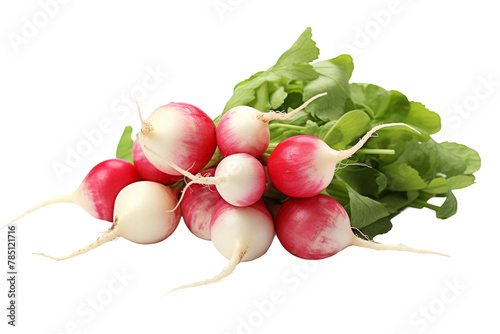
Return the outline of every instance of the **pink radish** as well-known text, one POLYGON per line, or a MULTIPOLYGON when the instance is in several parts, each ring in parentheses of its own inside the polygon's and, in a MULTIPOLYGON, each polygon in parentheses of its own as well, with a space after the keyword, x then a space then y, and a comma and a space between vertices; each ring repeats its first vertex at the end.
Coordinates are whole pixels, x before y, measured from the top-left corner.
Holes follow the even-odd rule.
POLYGON ((150 244, 157 243, 164 240, 174 232, 180 220, 181 216, 180 210, 170 211, 177 203, 177 196, 174 190, 164 185, 149 181, 140 181, 129 185, 122 190, 118 195, 116 199, 114 215, 114 222, 111 228, 102 235, 94 242, 87 246, 69 255, 62 257, 55 257, 40 253, 36 254, 54 259, 58 261, 68 259, 87 252, 100 246, 105 243, 121 237, 138 244, 150 244))
POLYGON ((329 257, 351 245, 380 250, 393 250, 432 254, 447 256, 436 252, 416 249, 402 245, 386 245, 358 238, 353 233, 348 215, 340 203, 326 195, 321 194, 310 198, 292 198, 288 200, 280 207, 276 220, 276 231, 278 239, 287 251, 300 258, 317 260, 329 257))
POLYGON ((171 185, 182 179, 184 177, 181 175, 171 175, 164 173, 159 170, 149 162, 144 154, 140 144, 138 140, 135 140, 133 146, 132 151, 132 155, 134 163, 136 170, 143 180, 153 181, 167 185, 171 185))
POLYGON ((81 207, 95 218, 112 222, 114 205, 115 200, 118 194, 124 187, 141 179, 132 164, 122 159, 109 159, 98 164, 89 172, 80 185, 73 193, 53 198, 45 201, 31 208, 3 227, 2 228, 16 221, 34 211, 51 204, 60 203, 73 203, 81 207))
MULTIPOLYGON (((184 222, 192 233, 201 239, 210 240, 210 222, 216 205, 222 199, 214 185, 206 185, 194 184, 185 190, 184 198, 181 204, 181 210, 184 222)), ((215 173, 215 168, 209 168, 200 173, 203 177, 213 176, 215 173)))
MULTIPOLYGON (((256 203, 263 195, 266 185, 266 176, 264 168, 260 162, 252 156, 245 153, 233 154, 221 160, 217 166, 213 177, 204 177, 199 175, 195 175, 181 168, 172 162, 165 159, 158 153, 147 146, 144 146, 144 150, 159 158, 161 160, 175 168, 180 173, 192 180, 186 186, 187 190, 192 183, 208 185, 215 185, 217 190, 223 199, 234 206, 247 206, 256 203)), ((180 200, 182 203, 183 196, 180 200)))
POLYGON ((267 168, 270 178, 277 189, 286 195, 291 197, 302 198, 315 196, 325 190, 332 180, 334 175, 337 163, 348 158, 361 148, 368 139, 378 130, 386 127, 395 126, 406 126, 420 134, 420 132, 409 126, 403 123, 390 123, 376 126, 366 133, 360 141, 352 147, 344 151, 337 151, 331 148, 322 140, 316 137, 305 135, 299 135, 288 138, 278 144, 271 154, 267 163, 267 168))
POLYGON ((151 114, 147 120, 143 120, 141 115, 141 131, 139 134, 139 140, 148 161, 161 171, 170 175, 182 175, 171 165, 173 164, 185 170, 189 170, 193 173, 200 171, 210 160, 216 148, 216 143, 215 126, 211 118, 200 109, 192 105, 185 103, 170 103, 157 109, 151 114), (158 155, 153 154, 149 151, 144 149, 146 146, 158 153, 158 155))
POLYGON ((270 137, 270 133, 268 123, 273 120, 287 120, 304 108, 315 99, 327 94, 325 93, 314 96, 298 108, 289 113, 281 113, 273 111, 263 113, 256 109, 248 106, 237 106, 227 111, 220 120, 217 129, 217 143, 221 153, 225 156, 237 153, 246 153, 258 158, 265 152, 269 145, 270 137))
POLYGON ((217 250, 231 262, 217 275, 210 279, 179 287, 171 291, 210 284, 221 280, 231 274, 239 263, 243 261, 250 261, 258 258, 267 252, 274 238, 275 233, 273 220, 262 201, 260 201, 248 207, 235 207, 223 201, 221 201, 217 207, 211 222, 211 240, 217 250))

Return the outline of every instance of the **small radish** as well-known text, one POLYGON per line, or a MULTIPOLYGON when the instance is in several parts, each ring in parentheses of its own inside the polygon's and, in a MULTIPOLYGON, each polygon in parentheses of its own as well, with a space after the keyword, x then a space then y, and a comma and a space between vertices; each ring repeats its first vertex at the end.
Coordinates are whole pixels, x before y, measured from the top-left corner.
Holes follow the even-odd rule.
POLYGON ((409 126, 403 123, 390 123, 376 126, 366 133, 359 142, 349 149, 342 151, 338 151, 331 148, 322 140, 316 137, 305 135, 299 135, 288 138, 278 144, 271 154, 267 163, 267 168, 270 178, 277 189, 289 197, 303 198, 315 196, 325 190, 332 180, 334 175, 337 163, 348 158, 361 148, 368 139, 378 130, 386 127, 402 125, 410 128, 420 134, 420 132, 409 126))
POLYGON ((170 175, 182 175, 177 170, 172 167, 172 163, 181 168, 196 173, 202 169, 210 160, 216 148, 216 143, 215 126, 211 118, 200 109, 192 105, 185 103, 170 103, 157 109, 151 114, 147 120, 143 120, 139 109, 139 113, 141 120, 141 130, 139 134, 139 140, 147 159, 158 169, 163 172, 170 175), (158 156, 144 149, 146 146, 158 153, 158 156))
POLYGON ((262 201, 260 201, 248 207, 235 207, 223 201, 221 201, 217 207, 211 222, 211 240, 217 250, 231 262, 217 275, 210 279, 179 287, 171 291, 210 284, 221 280, 231 274, 239 263, 243 261, 250 261, 258 258, 267 252, 274 238, 275 233, 273 220, 262 201))
POLYGON ((178 225, 181 217, 180 209, 170 212, 170 211, 177 203, 177 196, 174 190, 164 185, 149 181, 140 181, 129 185, 122 190, 118 195, 116 199, 114 215, 114 221, 112 227, 91 244, 69 255, 62 257, 55 257, 40 253, 37 254, 60 261, 85 253, 119 237, 122 237, 137 244, 150 244, 157 243, 164 240, 172 234, 178 225))
POLYGON ((166 160, 159 154, 147 146, 144 146, 144 150, 158 157, 162 161, 164 161, 175 168, 179 172, 192 180, 187 184, 184 192, 180 200, 181 203, 184 195, 191 184, 215 185, 217 190, 222 198, 227 202, 235 206, 247 206, 256 203, 263 195, 266 185, 266 174, 264 168, 260 162, 252 156, 245 153, 233 154, 221 160, 217 166, 213 177, 206 177, 198 175, 194 175, 176 165, 171 161, 166 160))
POLYGON ((182 179, 184 177, 181 175, 171 175, 164 173, 159 170, 149 162, 144 154, 140 144, 138 140, 135 140, 133 146, 132 151, 132 155, 135 168, 143 180, 152 181, 164 184, 165 185, 171 185, 182 179))
POLYGON ((51 204, 60 203, 73 203, 81 207, 95 218, 112 222, 114 205, 115 200, 118 194, 124 187, 141 179, 133 165, 125 160, 119 159, 109 159, 98 164, 89 172, 80 185, 73 193, 53 198, 45 201, 31 208, 21 215, 1 228, 3 228, 34 211, 51 204))
MULTIPOLYGON (((184 222, 192 233, 201 239, 210 240, 210 223, 216 204, 223 199, 219 194, 215 186, 211 185, 206 185, 194 184, 185 190, 184 198, 181 204, 181 210, 184 222)), ((209 168, 200 173, 203 177, 213 176, 215 173, 215 168, 209 168)))
POLYGON ((265 152, 269 145, 270 139, 270 133, 268 123, 273 120, 287 120, 304 108, 315 99, 327 94, 323 93, 311 98, 298 108, 289 113, 283 113, 272 111, 264 113, 254 108, 247 106, 237 106, 227 111, 221 118, 217 127, 217 143, 221 153, 225 156, 237 153, 246 153, 258 158, 265 152))
POLYGON ((292 198, 286 201, 279 209, 276 220, 276 231, 278 239, 287 251, 300 258, 317 260, 329 257, 351 245, 380 250, 393 250, 432 254, 447 256, 436 252, 416 249, 402 245, 386 245, 358 238, 353 233, 348 215, 340 203, 326 195, 321 194, 310 198, 292 198))

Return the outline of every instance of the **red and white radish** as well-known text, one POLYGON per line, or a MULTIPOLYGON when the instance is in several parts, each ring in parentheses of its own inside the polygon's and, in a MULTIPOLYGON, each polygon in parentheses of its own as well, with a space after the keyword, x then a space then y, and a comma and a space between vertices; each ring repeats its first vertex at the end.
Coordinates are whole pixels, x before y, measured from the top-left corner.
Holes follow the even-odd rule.
POLYGON ((323 93, 311 98, 298 108, 289 113, 283 113, 272 111, 264 113, 254 108, 247 106, 237 106, 227 111, 220 120, 217 127, 217 143, 221 153, 225 156, 237 153, 246 153, 258 158, 265 152, 269 145, 270 139, 270 133, 268 123, 273 120, 287 120, 304 108, 315 99, 327 94, 323 93))
POLYGON ((133 146, 132 150, 132 154, 134 165, 138 173, 143 180, 152 181, 160 183, 167 185, 171 185, 182 179, 184 177, 181 175, 170 175, 162 172, 149 162, 144 153, 138 140, 135 140, 133 146))
POLYGON ((359 142, 349 149, 342 151, 338 151, 331 148, 322 140, 316 137, 305 135, 299 135, 288 138, 278 144, 271 154, 267 163, 267 169, 270 179, 278 190, 290 197, 303 198, 315 196, 325 190, 332 180, 335 172, 337 163, 348 158, 361 148, 368 139, 378 130, 386 127, 397 126, 406 126, 420 134, 420 132, 409 126, 403 123, 390 123, 376 126, 366 133, 359 142))
MULTIPOLYGON (((194 184, 184 190, 184 197, 181 206, 181 210, 184 222, 192 233, 201 239, 210 240, 210 224, 214 210, 218 202, 222 200, 222 198, 214 185, 206 185, 194 184)), ((215 168, 209 168, 200 173, 203 177, 213 176, 215 173, 215 168)))
MULTIPOLYGON (((187 190, 192 183, 208 185, 215 185, 217 190, 223 199, 234 206, 247 206, 256 203, 263 195, 266 185, 266 174, 263 166, 257 159, 250 155, 245 153, 233 154, 221 160, 217 166, 213 177, 206 177, 193 174, 181 168, 172 162, 165 159, 158 153, 147 146, 144 146, 144 150, 151 153, 175 168, 179 172, 192 180, 185 186, 187 190)), ((180 200, 182 203, 183 196, 180 200)))
POLYGON ((78 188, 73 193, 53 198, 40 203, 31 208, 4 226, 2 228, 16 221, 34 211, 51 204, 60 203, 73 203, 79 206, 96 218, 112 222, 113 218, 114 203, 118 194, 124 187, 141 179, 133 165, 127 161, 120 159, 110 159, 97 164, 86 176, 78 188))
POLYGON ((389 245, 381 244, 356 237, 352 231, 349 216, 340 203, 331 197, 321 194, 310 198, 292 198, 286 201, 279 209, 276 220, 276 234, 281 243, 288 252, 300 258, 317 260, 327 258, 352 245, 379 250, 393 250, 432 254, 447 256, 443 254, 425 250, 416 249, 403 245, 389 245))
POLYGON ((217 250, 225 257, 229 260, 229 264, 217 275, 207 280, 179 287, 171 291, 210 284, 221 280, 231 274, 239 263, 256 259, 266 253, 272 243, 275 233, 273 219, 262 201, 246 207, 236 207, 220 200, 212 219, 210 232, 211 236, 211 240, 217 250))
POLYGON ((148 161, 161 171, 170 175, 182 175, 176 169, 172 167, 172 163, 181 168, 195 173, 201 170, 210 160, 216 148, 216 143, 215 126, 211 118, 200 109, 192 105, 185 103, 170 103, 157 109, 151 114, 147 120, 141 119, 141 130, 139 134, 139 140, 148 161), (158 155, 153 154, 144 147, 148 147, 158 153, 158 155))
POLYGON ((121 237, 138 244, 150 244, 157 243, 164 240, 172 234, 178 225, 181 217, 180 208, 172 212, 170 210, 177 205, 177 194, 173 189, 161 184, 149 181, 140 181, 129 185, 122 190, 118 195, 116 199, 114 215, 114 221, 112 227, 91 244, 69 255, 61 257, 55 257, 40 253, 36 254, 54 259, 58 261, 68 259, 87 252, 100 246, 105 243, 121 237))

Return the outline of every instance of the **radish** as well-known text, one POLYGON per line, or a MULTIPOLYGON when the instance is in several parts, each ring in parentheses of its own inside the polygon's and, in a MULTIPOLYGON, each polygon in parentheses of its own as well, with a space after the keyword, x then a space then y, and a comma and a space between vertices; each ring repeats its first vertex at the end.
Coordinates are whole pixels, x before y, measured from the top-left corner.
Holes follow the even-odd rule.
POLYGON ((139 134, 139 140, 147 159, 159 170, 170 175, 182 175, 171 165, 173 164, 185 170, 189 170, 193 173, 200 171, 210 160, 216 148, 215 125, 209 116, 200 109, 187 103, 170 103, 155 110, 147 120, 143 120, 139 107, 139 113, 141 121, 141 130, 139 134), (145 149, 146 146, 158 153, 156 155, 145 149))
POLYGON ((89 172, 80 185, 73 193, 53 198, 40 203, 31 208, 21 215, 2 227, 3 228, 32 212, 48 205, 58 203, 73 203, 81 207, 95 218, 112 222, 114 203, 119 192, 126 186, 137 181, 141 180, 133 165, 127 161, 120 159, 109 159, 98 164, 89 172))
POLYGON ((292 198, 286 201, 279 209, 276 220, 276 231, 278 239, 287 251, 300 258, 317 260, 329 257, 351 245, 380 250, 393 250, 432 254, 447 256, 443 254, 431 251, 415 249, 404 245, 386 245, 358 238, 352 233, 349 217, 341 204, 331 197, 322 194, 307 198, 292 198))
POLYGON ((229 203, 235 206, 247 206, 256 203, 263 195, 266 185, 266 174, 264 168, 260 162, 252 156, 245 153, 233 154, 221 160, 217 166, 213 177, 206 177, 193 174, 181 168, 171 161, 168 161, 155 151, 147 146, 144 146, 144 150, 159 158, 162 161, 174 167, 179 172, 192 180, 187 184, 184 192, 179 201, 182 202, 184 195, 191 184, 215 185, 217 190, 222 198, 229 203))
POLYGON ((215 211, 211 222, 210 233, 212 242, 217 250, 231 262, 217 275, 210 279, 179 287, 168 292, 168 293, 176 290, 205 285, 217 282, 231 274, 239 263, 243 261, 250 261, 258 258, 267 252, 274 238, 275 233, 273 219, 262 201, 260 201, 248 207, 235 207, 221 200, 215 211))
POLYGON ((114 215, 114 221, 112 227, 91 244, 69 255, 62 257, 55 257, 40 253, 35 254, 51 258, 59 261, 71 258, 81 254, 85 253, 119 237, 122 237, 137 244, 150 244, 157 243, 164 240, 174 232, 180 220, 181 216, 180 209, 173 212, 168 211, 177 204, 177 196, 174 190, 164 185, 149 181, 139 181, 125 187, 118 195, 116 199, 114 215))
POLYGON ((326 95, 326 93, 322 93, 311 98, 298 108, 289 113, 282 113, 274 111, 263 113, 256 109, 248 106, 237 106, 227 111, 220 120, 217 129, 217 143, 222 155, 226 156, 237 153, 247 153, 257 158, 261 156, 265 152, 269 145, 270 139, 270 133, 268 123, 273 120, 287 120, 305 107, 314 100, 322 96, 326 95))
POLYGON ((134 165, 138 173, 143 180, 153 181, 167 185, 171 185, 182 179, 184 177, 181 175, 170 175, 162 172, 150 163, 144 154, 140 144, 138 140, 133 143, 132 154, 134 165))
MULTIPOLYGON (((210 240, 210 222, 216 205, 222 199, 214 185, 205 185, 195 184, 184 190, 184 198, 181 204, 181 210, 184 221, 186 225, 193 234, 201 239, 210 240)), ((206 177, 213 176, 215 173, 215 168, 210 168, 201 172, 201 176, 206 177)))
POLYGON ((409 126, 403 123, 390 123, 388 124, 382 124, 374 127, 363 136, 359 142, 349 149, 342 151, 338 151, 331 148, 322 140, 316 137, 305 135, 299 135, 288 138, 278 144, 271 154, 267 163, 267 168, 270 178, 277 189, 289 197, 303 198, 315 196, 325 190, 332 180, 334 175, 337 163, 348 158, 361 148, 368 139, 378 130, 386 127, 403 125, 401 126, 406 126, 420 134, 420 132, 409 126))

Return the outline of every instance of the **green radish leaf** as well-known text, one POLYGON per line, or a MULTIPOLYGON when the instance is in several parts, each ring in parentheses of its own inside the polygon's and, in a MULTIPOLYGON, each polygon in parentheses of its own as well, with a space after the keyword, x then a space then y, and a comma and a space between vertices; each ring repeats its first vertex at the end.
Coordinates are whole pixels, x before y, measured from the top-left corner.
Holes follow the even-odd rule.
POLYGON ((474 150, 464 145, 456 143, 450 142, 444 142, 440 144, 440 145, 447 150, 450 154, 459 159, 464 163, 465 163, 466 167, 462 174, 471 174, 479 170, 481 166, 481 160, 479 154, 474 150))
POLYGON ((388 180, 389 188, 394 191, 404 191, 424 189, 427 185, 424 181, 419 175, 418 171, 411 167, 405 163, 394 163, 389 165, 384 166, 382 170, 386 176, 388 180))
POLYGON ((457 211, 457 202, 456 198, 450 188, 447 194, 446 200, 444 202, 436 211, 436 217, 441 219, 445 219, 450 217, 454 215, 457 211))
POLYGON ((131 126, 127 126, 124 130, 120 139, 118 145, 116 152, 116 158, 121 159, 128 161, 133 164, 132 151, 132 149, 134 141, 131 137, 133 130, 131 126))
POLYGON ((389 215, 390 214, 383 204, 366 196, 360 194, 347 184, 346 185, 349 195, 349 204, 351 224, 354 227, 361 229, 380 219, 389 215))
POLYGON ((346 105, 350 100, 349 80, 353 70, 353 64, 352 57, 348 55, 342 55, 335 58, 319 62, 313 64, 313 68, 319 75, 317 78, 305 84, 304 89, 304 100, 307 100, 316 95, 327 91, 327 95, 320 98, 309 105, 306 110, 315 116, 325 121, 337 119, 346 111, 346 105))
POLYGON ((417 102, 410 102, 410 107, 409 112, 403 122, 417 128, 418 129, 426 132, 429 134, 433 134, 438 132, 441 128, 441 121, 440 116, 436 113, 429 110, 421 103, 417 102))
POLYGON ((353 102, 360 105, 367 106, 372 112, 374 117, 377 115, 382 115, 388 107, 390 98, 390 93, 386 90, 381 87, 372 84, 358 83, 351 83, 350 86, 351 98, 353 102))
MULTIPOLYGON (((380 234, 384 234, 388 232, 392 229, 393 226, 389 217, 384 217, 360 229, 362 235, 358 235, 358 237, 363 238, 363 235, 365 236, 369 237, 370 240, 374 238, 376 236, 380 234)), ((356 230, 353 232, 356 233, 356 230)))

